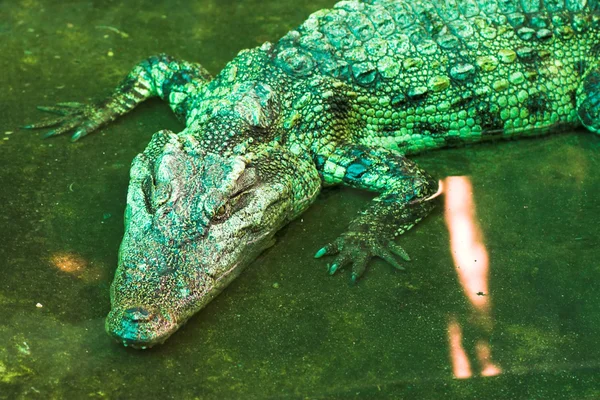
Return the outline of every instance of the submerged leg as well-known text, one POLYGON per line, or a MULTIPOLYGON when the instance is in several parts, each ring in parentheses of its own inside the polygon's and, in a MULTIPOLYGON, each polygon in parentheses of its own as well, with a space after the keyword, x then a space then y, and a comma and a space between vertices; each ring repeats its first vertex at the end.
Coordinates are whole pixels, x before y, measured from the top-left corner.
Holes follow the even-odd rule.
POLYGON ((176 60, 166 55, 157 55, 150 58, 136 65, 133 69, 108 98, 98 104, 88 105, 73 102, 59 103, 53 107, 37 107, 43 111, 59 114, 61 116, 25 126, 30 129, 44 128, 58 125, 57 128, 47 133, 45 137, 55 136, 73 130, 72 142, 77 140, 122 115, 130 111, 140 103, 151 97, 158 96, 169 103, 171 108, 179 118, 185 119, 187 111, 188 102, 211 78, 208 72, 199 64, 176 60))
POLYGON ((317 158, 317 166, 325 183, 341 183, 357 188, 375 191, 381 193, 371 203, 366 210, 362 211, 349 225, 348 230, 331 243, 319 250, 315 256, 339 254, 329 269, 330 274, 352 262, 352 281, 356 280, 364 271, 371 257, 380 257, 399 269, 403 269, 395 255, 399 256, 405 260, 409 260, 408 255, 393 239, 408 230, 428 214, 434 205, 427 199, 437 191, 437 182, 410 160, 399 154, 382 148, 370 148, 365 146, 348 144, 339 146, 330 156, 317 158))
POLYGON ((581 83, 577 91, 577 97, 578 115, 580 120, 585 127, 591 131, 596 133, 600 133, 600 68, 596 66, 587 71, 584 75, 581 83))

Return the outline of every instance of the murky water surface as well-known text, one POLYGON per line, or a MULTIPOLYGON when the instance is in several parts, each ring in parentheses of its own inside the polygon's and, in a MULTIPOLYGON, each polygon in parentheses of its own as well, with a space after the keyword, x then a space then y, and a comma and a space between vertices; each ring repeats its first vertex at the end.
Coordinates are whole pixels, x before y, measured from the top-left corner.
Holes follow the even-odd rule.
POLYGON ((328 189, 305 215, 282 231, 277 244, 260 257, 220 296, 163 345, 144 353, 116 345, 103 331, 104 318, 109 309, 109 286, 116 266, 130 161, 145 147, 152 133, 164 128, 179 131, 182 127, 161 101, 150 101, 100 132, 72 145, 66 136, 42 141, 42 132, 21 131, 18 126, 41 118, 34 106, 62 101, 94 101, 105 97, 136 62, 161 51, 202 64, 215 74, 241 49, 278 39, 316 10, 333 5, 334 1, 213 1, 59 1, 18 0, 0 2, 0 89, 0 399, 97 398, 443 398, 545 399, 600 398, 600 252, 598 244, 600 137, 578 130, 541 139, 504 142, 428 153, 415 160, 438 178, 463 177, 445 180, 456 196, 441 198, 435 212, 400 241, 413 258, 404 274, 377 260, 357 285, 349 285, 348 271, 328 277, 324 261, 311 258, 316 250, 342 232, 352 217, 372 196, 349 189, 328 189))

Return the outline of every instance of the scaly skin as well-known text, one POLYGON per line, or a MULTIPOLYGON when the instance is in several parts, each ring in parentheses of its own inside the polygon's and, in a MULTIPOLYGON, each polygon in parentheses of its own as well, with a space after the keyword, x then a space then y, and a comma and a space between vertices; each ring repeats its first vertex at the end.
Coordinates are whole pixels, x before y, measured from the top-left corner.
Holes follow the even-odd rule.
POLYGON ((145 349, 164 340, 223 289, 257 255, 272 243, 275 232, 310 206, 323 185, 343 184, 380 193, 337 240, 318 251, 316 257, 338 254, 330 268, 330 274, 351 263, 353 281, 363 273, 371 257, 377 256, 402 269, 396 255, 408 260, 409 256, 394 240, 426 216, 433 206, 430 197, 437 191, 437 182, 404 155, 437 148, 477 142, 490 138, 540 134, 566 126, 583 125, 595 132, 599 131, 600 77, 596 60, 600 47, 598 1, 467 0, 454 3, 437 0, 371 0, 339 2, 333 9, 315 12, 304 24, 277 42, 241 52, 213 79, 201 66, 163 56, 152 57, 136 66, 111 97, 96 106, 66 103, 41 109, 64 115, 60 118, 29 126, 33 128, 60 125, 47 137, 73 130, 75 141, 125 113, 150 96, 161 96, 185 122, 186 128, 177 134, 165 130, 155 134, 146 150, 133 161, 125 216, 126 230, 119 254, 119 263, 111 290, 112 308, 106 322, 107 331, 123 344, 145 349))

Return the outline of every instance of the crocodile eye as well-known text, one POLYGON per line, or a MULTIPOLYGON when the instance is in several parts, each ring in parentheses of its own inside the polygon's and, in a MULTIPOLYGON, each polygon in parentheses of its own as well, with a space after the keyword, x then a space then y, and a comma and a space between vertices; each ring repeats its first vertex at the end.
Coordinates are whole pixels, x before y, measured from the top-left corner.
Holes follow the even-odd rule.
POLYGON ((226 209, 225 205, 223 205, 216 211, 215 216, 218 220, 219 219, 226 215, 226 209))
POLYGON ((142 188, 143 198, 146 209, 149 214, 154 214, 155 210, 156 211, 152 203, 152 198, 154 190, 154 185, 153 185, 151 177, 147 176, 142 183, 142 188))
POLYGON ((155 189, 154 194, 154 201, 156 208, 160 207, 168 201, 171 195, 172 189, 172 187, 170 183, 165 183, 160 185, 155 189))
POLYGON ((247 191, 241 193, 230 199, 229 203, 230 207, 229 211, 231 215, 232 214, 247 206, 252 199, 252 191, 247 191))

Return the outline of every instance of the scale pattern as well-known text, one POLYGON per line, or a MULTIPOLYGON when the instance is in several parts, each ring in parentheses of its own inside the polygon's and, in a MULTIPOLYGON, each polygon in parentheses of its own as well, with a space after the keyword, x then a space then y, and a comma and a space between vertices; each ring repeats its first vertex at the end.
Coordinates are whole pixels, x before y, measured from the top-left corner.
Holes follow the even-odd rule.
POLYGON ((159 131, 132 164, 125 216, 125 233, 119 253, 119 263, 111 289, 111 310, 105 323, 108 333, 124 344, 143 349, 165 340, 233 280, 262 251, 273 244, 275 233, 312 204, 323 185, 341 184, 378 193, 368 206, 352 221, 344 233, 315 253, 315 257, 336 256, 327 268, 331 275, 351 264, 351 280, 360 278, 372 257, 380 257, 399 270, 410 257, 395 240, 430 213, 438 182, 405 155, 441 147, 472 143, 492 138, 539 134, 568 125, 583 125, 593 132, 600 131, 600 73, 598 66, 600 13, 597 0, 368 0, 340 2, 331 9, 317 12, 276 43, 266 43, 255 49, 243 50, 214 78, 200 65, 159 54, 138 64, 109 98, 95 105, 64 103, 42 109, 62 116, 28 126, 34 128, 58 125, 47 137, 72 131, 75 141, 127 112, 149 97, 157 96, 166 101, 187 126, 182 132, 159 131))
POLYGON ((381 146, 410 153, 456 144, 474 142, 499 135, 510 137, 521 134, 536 134, 562 123, 578 124, 576 91, 584 71, 597 62, 599 38, 599 15, 597 2, 573 1, 415 1, 372 0, 364 2, 342 1, 331 10, 322 10, 310 16, 306 22, 279 41, 275 64, 288 74, 304 81, 314 80, 316 76, 333 78, 344 85, 342 90, 320 93, 310 111, 327 118, 335 117, 335 110, 327 99, 336 96, 347 100, 343 121, 336 121, 338 137, 351 136, 364 144, 381 146))

